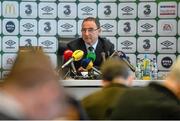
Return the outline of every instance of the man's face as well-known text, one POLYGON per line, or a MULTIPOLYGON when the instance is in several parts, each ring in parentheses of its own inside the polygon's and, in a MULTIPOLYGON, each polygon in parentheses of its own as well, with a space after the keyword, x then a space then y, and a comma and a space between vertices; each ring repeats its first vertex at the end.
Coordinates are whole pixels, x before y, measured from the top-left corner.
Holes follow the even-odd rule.
POLYGON ((82 25, 82 30, 81 28, 82 36, 82 37, 85 42, 86 43, 90 45, 92 45, 98 40, 98 36, 99 36, 101 30, 100 29, 99 27, 98 29, 94 21, 85 21, 82 25))

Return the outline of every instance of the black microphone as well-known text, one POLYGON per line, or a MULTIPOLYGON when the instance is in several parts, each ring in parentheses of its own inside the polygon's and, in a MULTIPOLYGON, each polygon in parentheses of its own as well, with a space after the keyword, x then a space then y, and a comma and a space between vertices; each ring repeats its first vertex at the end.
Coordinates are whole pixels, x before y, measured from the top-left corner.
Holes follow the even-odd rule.
POLYGON ((103 60, 104 63, 106 61, 105 52, 101 52, 101 56, 103 60))
POLYGON ((135 71, 136 70, 134 66, 130 64, 130 63, 127 59, 127 57, 124 52, 120 51, 118 51, 118 54, 121 60, 122 60, 126 63, 124 64, 128 64, 127 65, 134 73, 135 71))

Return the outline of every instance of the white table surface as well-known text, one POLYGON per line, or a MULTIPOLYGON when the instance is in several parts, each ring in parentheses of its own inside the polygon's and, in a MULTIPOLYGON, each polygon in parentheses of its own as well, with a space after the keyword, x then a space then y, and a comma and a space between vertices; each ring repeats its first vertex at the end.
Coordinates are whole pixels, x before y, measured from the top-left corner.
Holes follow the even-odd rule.
MULTIPOLYGON (((75 86, 80 87, 96 87, 97 85, 97 87, 102 85, 102 81, 100 80, 75 80, 71 79, 69 80, 62 80, 62 84, 65 86, 77 87, 75 86)), ((133 80, 132 86, 144 86, 153 81, 151 80, 133 80)), ((156 82, 161 82, 164 80, 156 80, 156 82)))

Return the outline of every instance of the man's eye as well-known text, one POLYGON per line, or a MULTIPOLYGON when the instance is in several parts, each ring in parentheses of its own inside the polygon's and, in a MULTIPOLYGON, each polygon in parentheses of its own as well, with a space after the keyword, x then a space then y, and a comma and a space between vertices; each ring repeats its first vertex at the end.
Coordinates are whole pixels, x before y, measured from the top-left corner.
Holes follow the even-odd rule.
POLYGON ((91 32, 94 30, 92 29, 87 30, 90 32, 91 32))

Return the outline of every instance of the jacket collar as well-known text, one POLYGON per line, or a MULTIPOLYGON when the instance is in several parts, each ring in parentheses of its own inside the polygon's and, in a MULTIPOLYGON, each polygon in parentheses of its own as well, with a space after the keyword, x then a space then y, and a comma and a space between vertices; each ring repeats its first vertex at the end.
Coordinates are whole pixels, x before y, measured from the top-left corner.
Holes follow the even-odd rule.
POLYGON ((125 85, 120 83, 110 83, 109 85, 104 87, 105 88, 116 87, 127 88, 129 87, 125 85))

